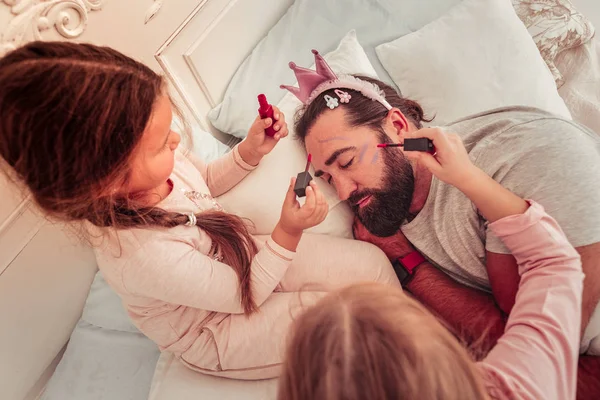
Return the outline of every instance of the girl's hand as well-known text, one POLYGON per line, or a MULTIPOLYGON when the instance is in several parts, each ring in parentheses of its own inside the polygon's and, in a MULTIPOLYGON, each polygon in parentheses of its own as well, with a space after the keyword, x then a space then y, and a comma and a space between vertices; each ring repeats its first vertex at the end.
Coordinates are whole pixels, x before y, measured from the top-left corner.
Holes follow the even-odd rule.
POLYGON ((280 139, 288 136, 288 129, 284 114, 278 108, 273 105, 275 122, 270 118, 263 119, 257 116, 248 132, 246 139, 240 144, 238 149, 245 162, 251 165, 258 165, 263 156, 271 152, 280 139), (265 129, 274 124, 276 134, 272 137, 266 135, 265 129))
POLYGON ((445 134, 440 128, 425 128, 407 136, 416 138, 426 137, 432 140, 436 150, 435 156, 422 152, 405 152, 407 157, 420 162, 441 180, 456 187, 470 199, 489 223, 505 217, 524 213, 528 209, 529 205, 526 201, 506 189, 480 169, 473 165, 459 136, 455 134, 445 134))
POLYGON ((431 139, 434 145, 436 150, 435 156, 425 152, 409 151, 404 151, 407 158, 417 161, 427 168, 431 173, 444 182, 452 185, 460 189, 469 182, 474 175, 477 175, 478 169, 473 165, 465 148, 459 136, 453 133, 445 133, 441 128, 424 128, 406 136, 409 138, 420 138, 425 137, 431 139))
POLYGON ((294 190, 296 179, 292 178, 282 209, 279 225, 285 232, 291 235, 300 235, 304 230, 320 224, 326 217, 328 213, 328 205, 323 193, 319 190, 315 181, 311 181, 310 185, 306 189, 306 197, 305 204, 301 206, 297 199, 294 190))

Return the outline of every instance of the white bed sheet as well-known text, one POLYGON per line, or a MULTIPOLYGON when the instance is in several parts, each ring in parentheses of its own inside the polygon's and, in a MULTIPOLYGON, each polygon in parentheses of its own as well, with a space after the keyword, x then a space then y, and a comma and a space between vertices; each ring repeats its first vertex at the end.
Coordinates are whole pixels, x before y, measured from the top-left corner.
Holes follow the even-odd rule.
POLYGON ((43 400, 111 400, 116 399, 143 400, 147 399, 151 382, 160 353, 156 345, 140 333, 113 331, 91 325, 80 321, 74 331, 64 357, 65 362, 61 362, 41 398, 43 400))
POLYGON ((98 271, 92 284, 82 317, 73 332, 66 350, 41 399, 46 400, 115 400, 119 399, 138 400, 147 400, 151 382, 160 353, 156 345, 144 336, 131 324, 118 296, 110 288, 98 271))
POLYGON ((277 398, 277 379, 250 381, 233 380, 206 375, 195 372, 186 367, 170 353, 165 352, 160 355, 148 400, 225 400, 271 400, 277 398))

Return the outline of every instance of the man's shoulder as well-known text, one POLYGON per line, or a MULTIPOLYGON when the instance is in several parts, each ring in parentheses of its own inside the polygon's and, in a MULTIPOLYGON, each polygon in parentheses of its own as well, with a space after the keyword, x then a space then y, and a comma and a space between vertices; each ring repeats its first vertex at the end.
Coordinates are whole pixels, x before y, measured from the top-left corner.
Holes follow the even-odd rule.
POLYGON ((508 107, 497 108, 470 115, 457 120, 449 124, 448 127, 453 127, 468 126, 474 123, 485 123, 491 121, 502 121, 506 123, 515 124, 548 118, 565 120, 564 118, 538 108, 522 106, 512 106, 508 107))
POLYGON ((584 149, 600 152, 600 136, 583 126, 577 123, 539 109, 527 107, 511 107, 492 110, 465 118, 450 125, 446 128, 460 135, 473 159, 498 158, 520 158, 531 151, 540 152, 549 152, 548 157, 557 151, 566 150, 577 152, 584 149))

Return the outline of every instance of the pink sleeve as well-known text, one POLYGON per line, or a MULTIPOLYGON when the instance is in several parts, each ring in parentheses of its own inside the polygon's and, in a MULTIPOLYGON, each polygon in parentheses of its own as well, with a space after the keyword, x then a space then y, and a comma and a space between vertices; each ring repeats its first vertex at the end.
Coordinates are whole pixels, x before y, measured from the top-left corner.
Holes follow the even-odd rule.
POLYGON ((234 149, 221 157, 207 164, 191 153, 187 154, 187 157, 200 172, 210 191, 212 196, 216 197, 225 193, 235 186, 251 172, 257 167, 246 163, 239 154, 238 145, 233 148, 234 149))
POLYGON ((515 305, 508 319, 505 332, 488 356, 480 365, 488 377, 493 377, 512 393, 512 398, 525 399, 566 400, 575 398, 577 365, 580 335, 583 276, 579 255, 567 240, 561 229, 553 218, 546 214, 542 206, 530 201, 531 206, 525 214, 505 218, 490 225, 495 234, 500 237, 516 258, 521 279, 515 305))
MULTIPOLYGON (((172 236, 161 236, 162 240, 151 241, 139 249, 122 270, 123 285, 130 294, 159 300, 173 304, 188 306, 204 310, 234 314, 240 314, 244 312, 240 299, 239 282, 237 275, 229 265, 216 261, 199 251, 195 247, 172 236)), ((290 265, 295 253, 285 249, 269 239, 254 258, 251 267, 251 278, 255 303, 260 306, 271 294, 277 286, 290 265)))

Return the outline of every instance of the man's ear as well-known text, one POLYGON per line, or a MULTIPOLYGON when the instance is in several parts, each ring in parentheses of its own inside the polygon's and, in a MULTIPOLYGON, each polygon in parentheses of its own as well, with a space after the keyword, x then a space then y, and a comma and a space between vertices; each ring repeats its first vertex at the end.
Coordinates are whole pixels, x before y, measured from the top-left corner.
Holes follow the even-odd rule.
POLYGON ((391 126, 394 130, 393 134, 401 141, 403 140, 404 136, 409 130, 410 126, 408 120, 402 112, 397 108, 392 108, 388 113, 386 118, 388 126, 391 126))

